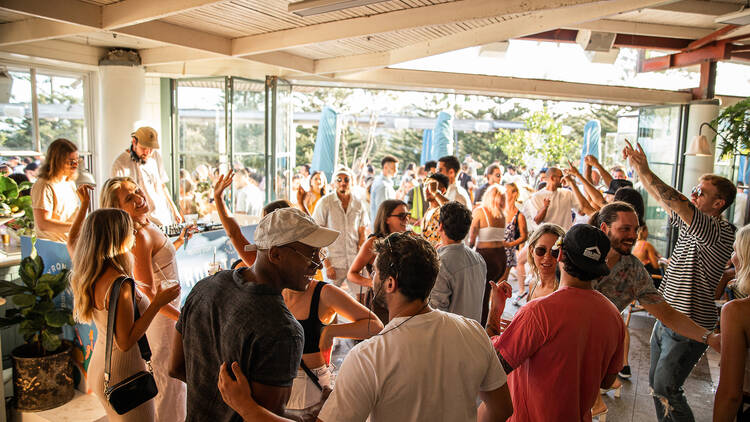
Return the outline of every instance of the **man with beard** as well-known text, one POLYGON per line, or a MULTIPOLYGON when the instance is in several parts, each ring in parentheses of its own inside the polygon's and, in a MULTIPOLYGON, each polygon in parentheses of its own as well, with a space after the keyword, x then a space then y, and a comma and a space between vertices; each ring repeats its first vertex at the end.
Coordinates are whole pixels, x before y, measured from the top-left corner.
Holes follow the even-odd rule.
POLYGON ((505 374, 485 332, 476 321, 457 315, 432 309, 429 305, 429 296, 440 270, 436 250, 423 238, 405 233, 393 233, 375 245, 377 256, 374 263, 373 283, 377 295, 384 295, 391 320, 379 334, 355 346, 346 357, 337 376, 334 389, 317 418, 321 422, 344 421, 371 421, 477 421, 477 395, 482 401, 480 408, 481 420, 504 421, 512 414, 512 405, 505 374))
POLYGON ((170 375, 187 383, 187 421, 239 422, 243 419, 221 400, 217 384, 220 365, 226 362, 236 362, 251 383, 253 399, 263 407, 283 417, 293 381, 297 374, 303 350, 304 333, 301 326, 288 310, 281 293, 284 288, 304 292, 317 269, 321 267, 319 251, 336 240, 339 232, 321 227, 301 211, 293 208, 277 209, 262 218, 255 230, 253 249, 258 251, 253 266, 230 271, 221 271, 198 282, 188 296, 177 323, 170 365, 170 375))
POLYGON ((434 248, 440 243, 439 224, 440 226, 440 207, 450 201, 444 196, 449 185, 449 181, 448 177, 440 173, 434 173, 428 176, 424 184, 424 190, 425 198, 429 206, 428 210, 425 213, 421 223, 421 232, 423 236, 434 248))
POLYGON ((149 219, 158 225, 164 226, 183 222, 184 219, 176 207, 166 186, 168 178, 163 166, 162 158, 158 151, 159 143, 157 132, 152 127, 141 127, 131 134, 131 146, 116 158, 112 166, 111 177, 131 177, 143 191, 148 202, 150 211, 149 219))
MULTIPOLYGON (((633 207, 624 202, 614 202, 605 206, 592 216, 592 223, 606 234, 610 241, 611 248, 606 261, 611 273, 595 282, 594 287, 612 302, 621 313, 635 299, 653 316, 679 334, 697 341, 708 344, 718 350, 719 346, 719 335, 715 333, 704 339, 707 330, 698 325, 685 315, 670 306, 655 288, 651 277, 641 262, 631 252, 636 241, 639 224, 637 214, 633 207)), ((630 378, 630 370, 626 366, 619 374, 625 378, 630 378)))
POLYGON ((354 180, 352 174, 345 168, 339 168, 333 175, 333 183, 336 190, 320 199, 315 208, 312 218, 321 226, 339 231, 341 234, 337 239, 328 249, 328 257, 323 261, 325 268, 324 275, 328 281, 340 287, 347 277, 347 273, 358 253, 360 247, 365 240, 365 230, 369 222, 365 204, 359 199, 351 194, 350 187, 354 180))

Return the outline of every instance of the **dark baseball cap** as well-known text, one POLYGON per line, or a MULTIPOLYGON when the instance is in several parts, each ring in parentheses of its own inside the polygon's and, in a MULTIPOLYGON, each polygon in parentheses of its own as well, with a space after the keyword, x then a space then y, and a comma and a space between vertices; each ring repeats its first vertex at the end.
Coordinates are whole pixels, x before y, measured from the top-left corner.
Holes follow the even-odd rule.
POLYGON ((619 189, 624 187, 628 187, 632 188, 634 184, 630 181, 625 179, 613 179, 610 183, 608 190, 603 193, 610 194, 614 195, 617 191, 619 189))
POLYGON ((573 226, 566 234, 563 241, 564 253, 566 257, 574 266, 583 271, 598 277, 609 274, 610 270, 606 264, 606 257, 610 249, 610 241, 604 232, 592 226, 585 224, 579 224, 573 226))

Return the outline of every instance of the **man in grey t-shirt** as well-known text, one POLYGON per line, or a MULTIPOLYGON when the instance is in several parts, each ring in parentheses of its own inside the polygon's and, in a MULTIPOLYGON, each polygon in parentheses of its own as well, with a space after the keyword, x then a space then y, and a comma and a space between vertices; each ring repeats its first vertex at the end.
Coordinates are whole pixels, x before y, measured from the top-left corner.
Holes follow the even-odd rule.
POLYGON ((285 288, 303 291, 321 264, 318 249, 330 245, 338 236, 338 232, 321 227, 297 209, 289 208, 274 211, 261 220, 255 232, 255 244, 250 247, 258 252, 253 267, 220 272, 197 283, 188 296, 179 318, 170 367, 170 375, 187 382, 187 421, 238 422, 243 419, 224 403, 217 387, 219 369, 222 363, 237 361, 251 382, 253 398, 263 407, 281 416, 285 416, 285 407, 301 358, 304 338, 302 329, 285 305, 280 292, 285 288))

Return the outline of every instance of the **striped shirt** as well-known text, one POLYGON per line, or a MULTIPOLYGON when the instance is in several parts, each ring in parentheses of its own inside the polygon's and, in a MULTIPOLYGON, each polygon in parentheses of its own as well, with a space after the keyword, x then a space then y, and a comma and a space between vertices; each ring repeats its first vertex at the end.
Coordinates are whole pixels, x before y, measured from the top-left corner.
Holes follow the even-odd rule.
POLYGON ((696 209, 691 204, 694 214, 691 225, 686 224, 676 213, 671 213, 671 224, 679 229, 678 239, 659 290, 670 305, 690 318, 699 325, 707 329, 714 329, 718 316, 714 300, 714 291, 732 254, 736 228, 730 223, 719 218, 709 216, 696 209))

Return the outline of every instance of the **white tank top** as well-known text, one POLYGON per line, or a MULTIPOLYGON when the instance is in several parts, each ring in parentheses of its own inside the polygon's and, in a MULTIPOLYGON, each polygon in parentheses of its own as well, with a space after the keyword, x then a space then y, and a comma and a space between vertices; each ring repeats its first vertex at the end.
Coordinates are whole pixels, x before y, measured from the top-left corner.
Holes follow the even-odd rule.
POLYGON ((489 221, 484 208, 482 207, 481 209, 484 215, 487 226, 479 229, 477 241, 481 242, 501 242, 505 241, 505 227, 494 227, 490 226, 489 221))

